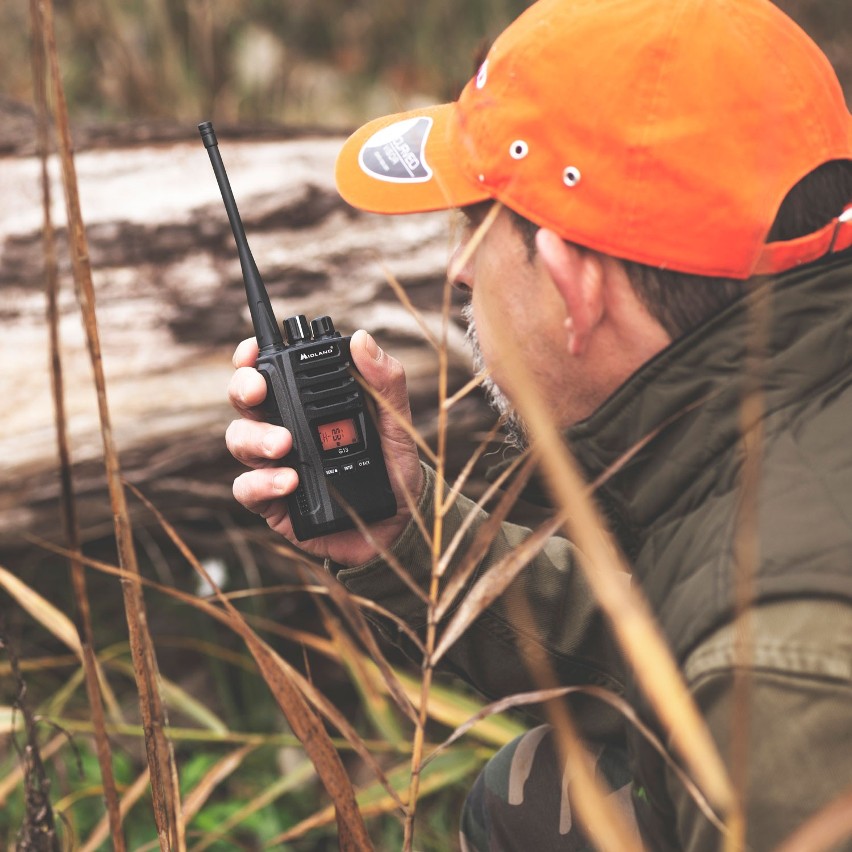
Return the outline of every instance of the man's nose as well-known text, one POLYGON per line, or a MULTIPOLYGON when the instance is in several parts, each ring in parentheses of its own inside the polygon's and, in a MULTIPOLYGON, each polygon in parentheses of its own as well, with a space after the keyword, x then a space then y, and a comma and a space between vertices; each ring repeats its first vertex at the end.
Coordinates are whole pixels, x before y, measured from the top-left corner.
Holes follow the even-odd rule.
POLYGON ((465 292, 472 290, 473 284, 473 276, 472 272, 473 262, 473 253, 468 249, 469 239, 464 236, 457 245, 450 258, 448 265, 448 277, 452 286, 456 289, 465 292))

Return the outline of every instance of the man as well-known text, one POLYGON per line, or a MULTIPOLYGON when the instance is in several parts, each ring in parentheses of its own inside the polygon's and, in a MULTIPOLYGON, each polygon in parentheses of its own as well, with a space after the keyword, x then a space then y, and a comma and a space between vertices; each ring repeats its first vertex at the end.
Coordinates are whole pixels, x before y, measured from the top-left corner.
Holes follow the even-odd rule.
MULTIPOLYGON (((512 404, 513 357, 551 410, 590 482, 609 472, 595 495, 725 759, 730 760, 735 703, 737 531, 741 520, 742 431, 761 454, 756 525, 758 547, 750 591, 747 779, 743 803, 750 849, 771 849, 852 784, 852 349, 852 123, 832 67, 812 42, 767 0, 540 0, 503 33, 457 102, 373 121, 350 138, 338 159, 337 182, 344 199, 366 210, 391 214, 459 207, 469 220, 449 274, 470 297, 471 332, 503 408, 512 404), (496 200, 501 205, 475 250, 466 246, 496 200), (742 412, 743 393, 757 382, 760 414, 742 412)), ((522 648, 532 645, 547 655, 561 682, 621 688, 650 724, 655 720, 633 685, 566 540, 555 537, 455 646, 447 662, 490 697, 532 687, 522 648), (521 596, 535 621, 516 619, 521 596)), ((561 796, 562 775, 549 729, 540 727, 493 761, 476 784, 463 816, 463 845, 469 849, 587 849, 561 796)), ((616 790, 631 781, 633 811, 648 849, 720 849, 720 836, 674 774, 630 723, 615 731, 611 716, 578 701, 573 706, 585 734, 606 744, 598 768, 616 790), (628 743, 629 769, 616 760, 621 739, 628 743)), ((235 481, 235 497, 292 540, 283 497, 296 486, 294 471, 272 465, 292 446, 289 433, 255 419, 266 388, 251 366, 256 352, 249 340, 238 348, 230 397, 244 416, 227 430, 230 452, 253 469, 235 481)), ((404 507, 396 518, 375 525, 371 544, 355 531, 309 542, 304 549, 328 558, 342 583, 420 625, 423 606, 377 555, 386 547, 424 588, 429 583, 429 554, 404 507)), ((379 422, 399 498, 407 489, 428 516, 437 483, 397 420, 384 413, 379 422)), ((353 358, 367 381, 403 415, 408 411, 402 368, 363 331, 352 342, 353 358)), ((504 523, 482 562, 483 571, 529 532, 504 523)), ((462 499, 444 520, 450 536, 471 506, 462 499)))

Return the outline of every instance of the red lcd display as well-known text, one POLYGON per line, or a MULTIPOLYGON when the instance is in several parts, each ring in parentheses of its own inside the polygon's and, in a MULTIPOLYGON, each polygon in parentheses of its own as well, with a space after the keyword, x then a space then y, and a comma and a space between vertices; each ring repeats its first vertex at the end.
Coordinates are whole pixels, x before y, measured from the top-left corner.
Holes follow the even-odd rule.
POLYGON ((318 426, 318 432, 323 450, 332 450, 353 444, 358 441, 358 436, 355 424, 354 419, 348 418, 318 426))

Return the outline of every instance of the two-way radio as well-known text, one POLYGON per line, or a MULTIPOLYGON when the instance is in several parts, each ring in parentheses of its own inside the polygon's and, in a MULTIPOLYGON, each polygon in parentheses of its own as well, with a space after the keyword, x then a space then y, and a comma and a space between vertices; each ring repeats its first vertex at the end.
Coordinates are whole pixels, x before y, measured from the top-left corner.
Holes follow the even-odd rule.
POLYGON ((316 318, 309 325, 304 315, 289 317, 283 322, 284 336, 279 332, 264 284, 251 253, 211 122, 202 122, 198 127, 217 179, 238 250, 250 313, 259 349, 256 368, 266 379, 267 397, 263 412, 269 421, 285 426, 293 436, 293 450, 280 462, 297 470, 300 485, 286 500, 296 539, 302 541, 355 527, 352 514, 369 523, 395 516, 398 507, 390 484, 370 400, 354 376, 355 368, 350 356, 350 338, 336 331, 329 315, 316 318))

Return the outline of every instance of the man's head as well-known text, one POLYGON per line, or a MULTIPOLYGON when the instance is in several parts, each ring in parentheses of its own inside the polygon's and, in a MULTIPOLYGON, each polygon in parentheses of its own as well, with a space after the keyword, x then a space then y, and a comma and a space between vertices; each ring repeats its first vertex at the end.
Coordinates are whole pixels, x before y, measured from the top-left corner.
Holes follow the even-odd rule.
MULTIPOLYGON (((465 312, 477 370, 486 365, 490 372, 489 395, 499 412, 511 415, 512 407, 502 390, 512 397, 519 381, 533 386, 540 401, 545 399, 554 422, 566 427, 588 416, 638 368, 671 342, 671 337, 640 300, 619 260, 566 241, 549 229, 537 229, 531 239, 516 215, 498 203, 487 202, 464 209, 462 236, 449 267, 454 286, 466 292, 470 300, 465 312), (474 252, 468 245, 478 239, 474 252)), ((518 420, 509 423, 512 438, 522 435, 518 420)))
MULTIPOLYGON (((642 294, 670 286, 669 275, 688 288, 690 280, 729 282, 728 295, 710 292, 710 302, 725 303, 740 281, 786 270, 852 244, 852 215, 832 221, 797 239, 769 234, 783 199, 803 177, 830 161, 852 161, 852 123, 833 69, 811 39, 767 0, 539 0, 498 38, 478 72, 455 102, 371 122, 351 137, 338 159, 337 180, 342 196, 354 205, 374 212, 399 213, 468 206, 495 199, 542 231, 535 237, 539 251, 557 237, 571 249, 561 260, 588 276, 599 266, 608 285, 628 272, 641 306, 649 307, 642 294)), ((565 293, 558 285, 563 319, 577 326, 565 293)), ((683 330, 678 324, 653 316, 671 339, 683 330)), ((511 296, 523 302, 539 291, 515 289, 511 296)))

